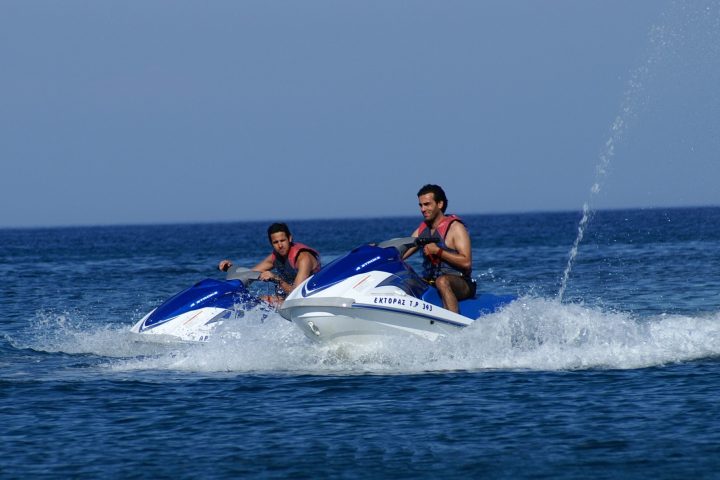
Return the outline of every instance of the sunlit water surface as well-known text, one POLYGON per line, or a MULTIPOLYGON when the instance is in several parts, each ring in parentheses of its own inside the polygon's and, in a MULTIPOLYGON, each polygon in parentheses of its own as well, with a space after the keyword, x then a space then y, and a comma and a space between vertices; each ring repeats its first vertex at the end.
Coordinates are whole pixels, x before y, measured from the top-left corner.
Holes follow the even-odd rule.
MULTIPOLYGON (((500 312, 480 319, 461 333, 432 342, 410 338, 393 338, 367 346, 313 344, 279 315, 250 310, 243 318, 226 324, 205 344, 143 342, 128 331, 131 325, 162 300, 205 277, 222 278, 213 265, 226 256, 251 266, 268 252, 263 223, 15 230, 0 230, 0 272, 6 280, 1 300, 0 355, 0 477, 42 476, 147 478, 168 477, 415 477, 489 476, 503 478, 615 478, 619 477, 716 478, 720 459, 720 208, 597 212, 586 233, 560 303, 558 293, 581 213, 466 216, 473 240, 474 272, 482 291, 517 294, 521 298, 500 312)), ((406 235, 416 227, 417 218, 292 222, 296 238, 321 250, 325 262, 364 242, 406 235)))

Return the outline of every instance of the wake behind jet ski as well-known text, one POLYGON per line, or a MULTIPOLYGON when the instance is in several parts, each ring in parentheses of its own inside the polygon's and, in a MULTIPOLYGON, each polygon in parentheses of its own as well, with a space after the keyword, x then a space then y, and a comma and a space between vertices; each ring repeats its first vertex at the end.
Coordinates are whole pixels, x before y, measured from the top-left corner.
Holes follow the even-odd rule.
POLYGON ((147 335, 158 335, 157 339, 166 338, 172 340, 195 341, 206 341, 212 332, 226 320, 243 315, 245 311, 262 304, 261 299, 248 291, 248 285, 259 278, 260 273, 243 267, 232 267, 228 272, 225 280, 205 279, 178 293, 150 312, 131 327, 131 332, 147 335))
POLYGON ((332 341, 343 340, 362 343, 391 335, 413 335, 433 340, 471 325, 475 319, 494 312, 516 299, 516 296, 483 294, 459 302, 460 314, 445 309, 436 288, 424 281, 402 257, 409 248, 421 245, 422 239, 407 237, 393 239, 377 244, 362 245, 324 267, 292 292, 278 310, 281 315, 294 323, 311 339, 319 341, 332 341))

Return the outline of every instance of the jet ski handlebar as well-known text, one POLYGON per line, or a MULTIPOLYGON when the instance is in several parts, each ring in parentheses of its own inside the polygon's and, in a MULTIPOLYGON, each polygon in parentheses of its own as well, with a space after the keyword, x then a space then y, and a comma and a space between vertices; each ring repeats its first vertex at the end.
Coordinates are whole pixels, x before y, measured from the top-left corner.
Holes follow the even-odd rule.
POLYGON ((418 246, 420 247, 428 244, 437 242, 438 239, 414 237, 402 237, 398 238, 393 238, 379 243, 378 246, 382 248, 393 247, 397 249, 400 253, 402 255, 410 248, 418 246))
POLYGON ((252 270, 248 268, 240 266, 231 266, 227 271, 226 280, 239 280, 246 286, 253 281, 258 280, 260 272, 252 270))
POLYGON ((425 237, 415 237, 415 245, 418 246, 423 246, 427 245, 431 243, 437 243, 438 239, 437 238, 425 237))

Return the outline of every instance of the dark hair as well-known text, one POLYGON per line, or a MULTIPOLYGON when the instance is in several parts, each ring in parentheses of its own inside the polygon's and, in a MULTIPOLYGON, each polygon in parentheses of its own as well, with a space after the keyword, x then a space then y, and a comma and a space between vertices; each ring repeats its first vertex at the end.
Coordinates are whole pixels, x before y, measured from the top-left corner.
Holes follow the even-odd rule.
POLYGON ((419 190, 417 196, 419 197, 427 194, 432 193, 436 202, 443 202, 442 212, 445 213, 448 205, 448 200, 444 191, 439 185, 431 184, 426 184, 419 190))
POLYGON ((285 223, 274 223, 269 226, 267 232, 268 236, 268 240, 272 243, 271 236, 276 233, 283 232, 287 235, 288 239, 292 236, 288 227, 285 223))

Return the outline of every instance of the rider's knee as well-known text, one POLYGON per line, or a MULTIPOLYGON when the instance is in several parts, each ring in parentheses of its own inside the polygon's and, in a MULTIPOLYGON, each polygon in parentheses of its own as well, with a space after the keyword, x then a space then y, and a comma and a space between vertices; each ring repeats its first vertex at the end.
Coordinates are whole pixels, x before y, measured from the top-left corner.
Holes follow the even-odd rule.
POLYGON ((442 275, 437 278, 435 283, 436 287, 440 290, 446 290, 451 289, 451 284, 449 280, 446 275, 442 275))

